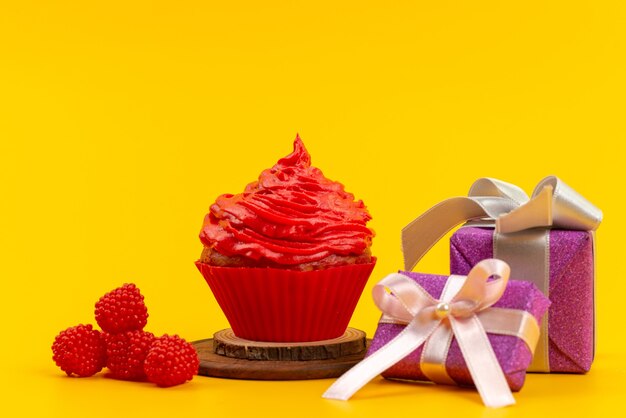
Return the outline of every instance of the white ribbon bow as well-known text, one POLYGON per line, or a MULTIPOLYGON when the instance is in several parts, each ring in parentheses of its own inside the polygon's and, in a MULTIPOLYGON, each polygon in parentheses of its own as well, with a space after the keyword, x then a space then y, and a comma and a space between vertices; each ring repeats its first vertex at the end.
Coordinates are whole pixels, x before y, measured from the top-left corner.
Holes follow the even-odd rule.
MULTIPOLYGON (((440 300, 435 299, 418 284, 402 274, 390 274, 373 288, 374 301, 386 317, 408 324, 404 330, 387 344, 352 368, 342 376, 323 394, 323 398, 346 400, 372 379, 408 355, 423 344, 441 347, 441 340, 451 340, 449 333, 453 333, 458 343, 474 383, 487 407, 500 407, 516 403, 486 333, 481 317, 494 317, 489 312, 498 308, 490 308, 502 295, 506 287, 510 272, 509 266, 501 260, 487 259, 477 264, 461 284, 458 292, 447 292, 451 296, 448 300, 445 296, 440 300), (494 275, 494 280, 486 281, 494 275)), ((512 330, 516 327, 525 331, 520 331, 532 352, 540 330, 533 316, 523 311, 505 310, 520 314, 508 316, 512 330)))

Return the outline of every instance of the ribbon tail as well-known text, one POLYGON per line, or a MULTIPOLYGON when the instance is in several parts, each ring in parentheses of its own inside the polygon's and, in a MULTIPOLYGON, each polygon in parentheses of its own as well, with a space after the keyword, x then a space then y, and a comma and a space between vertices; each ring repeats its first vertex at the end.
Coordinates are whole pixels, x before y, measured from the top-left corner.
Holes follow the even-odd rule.
POLYGON ((426 327, 419 317, 413 320, 404 330, 387 344, 346 372, 328 388, 322 397, 328 399, 347 400, 355 393, 375 377, 408 355, 424 343, 440 322, 439 320, 428 320, 426 327))
POLYGON ((493 408, 497 408, 515 404, 513 396, 484 329, 476 314, 462 319, 450 317, 450 322, 456 338, 476 387, 485 405, 493 408))
POLYGON ((444 201, 436 205, 406 226, 402 231, 402 247, 404 258, 404 264, 405 270, 410 271, 429 250, 433 246, 451 230, 456 226, 470 219, 482 218, 488 215, 483 206, 469 198, 463 197, 456 197, 444 201))

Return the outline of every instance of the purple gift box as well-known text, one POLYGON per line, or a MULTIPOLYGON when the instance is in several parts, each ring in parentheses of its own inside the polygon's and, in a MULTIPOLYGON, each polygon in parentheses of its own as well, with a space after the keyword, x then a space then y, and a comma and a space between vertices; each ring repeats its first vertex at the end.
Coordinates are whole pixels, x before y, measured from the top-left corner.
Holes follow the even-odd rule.
MULTIPOLYGON (((594 281, 593 236, 589 231, 553 230, 549 231, 549 297, 552 303, 548 313, 548 349, 549 367, 551 372, 585 373, 591 368, 594 352, 594 281)), ((464 227, 454 233, 450 241, 450 266, 451 274, 465 275, 481 260, 493 257, 494 230, 489 228, 464 227)), ((516 279, 514 268, 511 273, 511 279, 516 279)))
MULTIPOLYGON (((527 369, 532 359, 532 354, 525 342, 519 338, 514 336, 488 333, 488 337, 498 361, 505 375, 509 387, 514 391, 520 390, 523 385, 527 369)), ((493 307, 516 309, 527 311, 539 321, 550 305, 550 301, 531 282, 509 281, 506 290, 500 299, 493 307)), ((382 375, 386 378, 412 380, 428 380, 420 368, 420 362, 423 345, 409 355, 386 370, 382 375)), ((473 382, 457 342, 453 338, 445 364, 447 373, 457 384, 464 386, 473 386, 473 382)), ((449 277, 409 272, 400 272, 415 281, 435 298, 439 299, 449 277)), ((368 352, 368 356, 380 349, 395 337, 404 329, 406 325, 380 322, 377 329, 368 352)))

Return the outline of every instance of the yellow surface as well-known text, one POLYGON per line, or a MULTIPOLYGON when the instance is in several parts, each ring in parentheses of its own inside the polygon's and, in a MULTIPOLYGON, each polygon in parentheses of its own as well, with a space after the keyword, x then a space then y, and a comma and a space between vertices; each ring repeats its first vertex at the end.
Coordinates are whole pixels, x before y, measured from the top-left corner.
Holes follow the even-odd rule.
MULTIPOLYGON (((470 416, 598 415, 621 409, 626 378, 622 307, 625 292, 623 186, 626 95, 626 11, 624 1, 507 1, 305 2, 77 1, 51 2, 3 1, 0 5, 0 226, 2 349, 0 361, 2 414, 42 416, 227 416, 231 411, 264 416, 425 415, 460 414, 470 416), (193 341, 228 325, 193 262, 202 250, 197 235, 205 212, 218 194, 239 192, 265 168, 290 151, 295 132, 300 132, 318 167, 366 202, 374 218, 375 252, 380 260, 354 315, 352 325, 373 334, 378 314, 368 294, 375 281, 400 267, 399 230, 414 217, 445 197, 464 194, 475 177, 490 176, 514 182, 529 190, 545 175, 557 174, 604 210, 606 219, 598 232, 598 356, 592 372, 585 376, 529 376, 515 407, 498 410, 483 409, 477 394, 470 390, 374 381, 347 404, 319 398, 331 381, 295 382, 244 382, 202 378, 169 390, 97 377, 89 379, 66 379, 51 361, 50 345, 57 331, 80 322, 93 322, 93 304, 102 293, 131 280, 144 292, 150 313, 148 329, 156 333, 175 332, 193 341)), ((422 272, 447 273, 447 245, 443 242, 417 267, 422 272)))

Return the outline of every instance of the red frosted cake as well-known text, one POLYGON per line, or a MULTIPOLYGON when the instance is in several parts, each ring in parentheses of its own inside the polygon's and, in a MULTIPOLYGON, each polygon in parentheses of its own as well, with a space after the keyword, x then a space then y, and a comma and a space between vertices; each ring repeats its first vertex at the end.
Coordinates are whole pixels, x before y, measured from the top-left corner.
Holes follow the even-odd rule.
POLYGON ((264 170, 257 181, 249 184, 242 193, 220 195, 206 216, 200 235, 204 248, 197 266, 204 276, 237 336, 256 341, 308 341, 329 339, 341 336, 345 330, 361 293, 375 263, 370 250, 374 232, 365 225, 371 218, 363 202, 355 199, 340 183, 327 179, 319 169, 311 166, 311 158, 300 138, 296 136, 293 152, 280 160, 270 169, 264 170))

